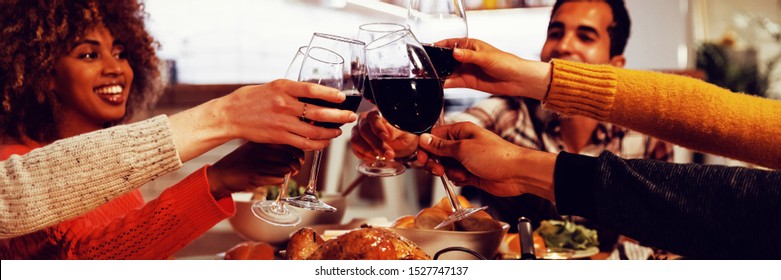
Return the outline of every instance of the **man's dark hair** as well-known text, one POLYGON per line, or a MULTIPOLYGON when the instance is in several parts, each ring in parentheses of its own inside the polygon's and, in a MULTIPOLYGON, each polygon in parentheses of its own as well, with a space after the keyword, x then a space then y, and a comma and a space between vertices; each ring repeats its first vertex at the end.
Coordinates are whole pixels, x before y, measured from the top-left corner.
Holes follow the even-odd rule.
POLYGON ((623 0, 557 0, 553 7, 551 14, 551 19, 561 5, 570 2, 603 2, 609 5, 613 14, 613 23, 608 27, 608 31, 610 38, 610 57, 612 57, 623 54, 629 37, 630 36, 631 22, 627 9, 623 0))

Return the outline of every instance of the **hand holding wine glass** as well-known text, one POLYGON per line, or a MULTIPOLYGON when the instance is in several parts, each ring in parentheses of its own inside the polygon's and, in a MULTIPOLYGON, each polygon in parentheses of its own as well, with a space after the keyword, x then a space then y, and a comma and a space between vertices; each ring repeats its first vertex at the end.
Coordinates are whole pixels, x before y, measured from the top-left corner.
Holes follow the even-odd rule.
MULTIPOLYGON (((256 217, 273 225, 282 226, 295 226, 301 222, 301 216, 295 211, 286 206, 285 200, 288 190, 290 179, 292 173, 288 172, 285 176, 279 192, 274 201, 257 201, 252 204, 251 209, 256 217)), ((293 80, 297 80, 308 48, 308 46, 300 46, 297 50, 285 74, 285 78, 293 80)))
MULTIPOLYGON (((337 108, 344 110, 356 111, 361 101, 361 90, 364 78, 363 70, 364 60, 364 42, 329 34, 315 33, 312 38, 309 45, 299 73, 299 81, 311 82, 339 89, 346 95, 345 101, 337 104, 321 100, 301 98, 301 101, 314 106, 337 108)), ((310 178, 304 194, 300 196, 285 199, 285 201, 294 206, 319 211, 327 211, 332 212, 338 210, 332 206, 324 203, 318 199, 316 187, 322 154, 322 150, 317 150, 314 155, 310 178)), ((318 126, 336 128, 341 127, 341 123, 310 122, 318 126)), ((304 111, 301 117, 302 121, 309 122, 304 111)))
MULTIPOLYGON (((373 161, 370 162, 364 161, 355 168, 361 173, 369 176, 382 177, 396 176, 406 171, 406 167, 402 164, 391 159, 387 159, 384 154, 382 147, 378 147, 373 161)), ((398 31, 406 29, 404 25, 393 23, 369 23, 359 26, 358 40, 369 43, 385 35, 398 31)), ((364 99, 374 104, 373 98, 373 94, 369 80, 367 75, 364 80, 363 93, 364 99)), ((359 128, 357 125, 354 129, 359 128)))
MULTIPOLYGON (((439 120, 443 112, 444 98, 442 85, 427 54, 410 30, 401 30, 382 37, 368 44, 366 48, 366 65, 376 104, 385 119, 394 126, 405 131, 419 135, 423 133, 428 133, 439 120)), ((453 212, 438 228, 460 220, 486 208, 463 208, 457 202, 452 184, 444 174, 442 178, 453 212)))

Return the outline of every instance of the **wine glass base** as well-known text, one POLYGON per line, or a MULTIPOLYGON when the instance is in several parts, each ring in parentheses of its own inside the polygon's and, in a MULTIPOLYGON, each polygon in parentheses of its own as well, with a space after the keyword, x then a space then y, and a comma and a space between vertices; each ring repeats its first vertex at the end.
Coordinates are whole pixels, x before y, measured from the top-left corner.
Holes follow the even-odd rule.
POLYGON ((260 201, 253 203, 251 210, 256 217, 270 224, 277 226, 295 226, 301 222, 301 218, 299 214, 285 206, 283 203, 282 207, 277 207, 276 201, 260 201))
POLYGON ((285 202, 293 206, 306 209, 317 211, 332 212, 336 212, 337 208, 322 202, 316 196, 309 194, 305 194, 298 197, 285 198, 285 202))
POLYGON ((448 216, 448 218, 433 228, 435 229, 441 229, 441 228, 461 220, 478 212, 487 209, 487 206, 481 206, 483 207, 471 208, 464 208, 456 210, 455 212, 448 216))
POLYGON ((387 177, 396 176, 405 172, 406 168, 403 164, 393 161, 380 164, 377 162, 369 164, 363 163, 356 167, 357 171, 365 175, 375 177, 387 177))

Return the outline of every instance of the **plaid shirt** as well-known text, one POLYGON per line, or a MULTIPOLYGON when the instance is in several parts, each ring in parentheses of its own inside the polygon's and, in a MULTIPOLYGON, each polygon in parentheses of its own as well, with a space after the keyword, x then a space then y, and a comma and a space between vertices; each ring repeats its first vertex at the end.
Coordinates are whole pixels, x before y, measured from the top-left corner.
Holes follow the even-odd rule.
MULTIPOLYGON (((538 101, 514 97, 490 97, 476 103, 464 112, 447 117, 449 123, 468 121, 476 124, 495 133, 507 141, 520 146, 555 153, 564 152, 566 146, 560 134, 561 127, 558 118, 552 116, 544 117, 552 113, 543 109, 538 101)), ((623 158, 639 158, 672 161, 673 157, 673 146, 668 143, 622 127, 608 123, 599 122, 591 137, 590 141, 579 153, 583 155, 598 156, 602 151, 607 150, 623 158)))

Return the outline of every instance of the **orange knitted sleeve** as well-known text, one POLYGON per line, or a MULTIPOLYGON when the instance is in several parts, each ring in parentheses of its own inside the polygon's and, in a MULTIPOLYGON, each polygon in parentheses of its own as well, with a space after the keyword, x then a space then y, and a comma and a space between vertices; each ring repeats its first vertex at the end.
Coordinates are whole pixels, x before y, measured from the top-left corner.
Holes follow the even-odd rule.
POLYGON ((158 198, 151 201, 138 210, 132 211, 120 219, 115 219, 108 225, 97 228, 83 227, 72 227, 62 242, 70 248, 63 248, 64 258, 71 259, 166 259, 214 226, 218 222, 233 215, 235 211, 233 200, 229 197, 216 201, 211 196, 206 175, 206 167, 198 170, 180 182, 163 192, 158 198))
POLYGON ((553 79, 545 108, 568 114, 584 115, 630 128, 688 148, 724 156, 773 168, 781 168, 781 102, 733 92, 697 79, 681 76, 645 71, 622 69, 604 65, 594 65, 558 60, 553 60, 553 79))

